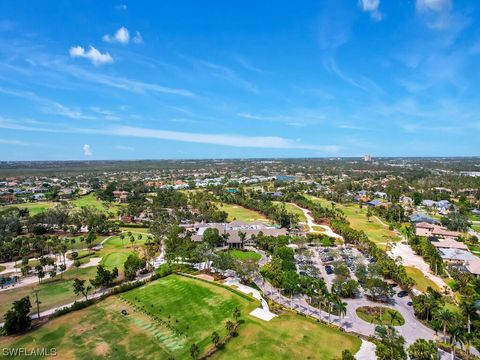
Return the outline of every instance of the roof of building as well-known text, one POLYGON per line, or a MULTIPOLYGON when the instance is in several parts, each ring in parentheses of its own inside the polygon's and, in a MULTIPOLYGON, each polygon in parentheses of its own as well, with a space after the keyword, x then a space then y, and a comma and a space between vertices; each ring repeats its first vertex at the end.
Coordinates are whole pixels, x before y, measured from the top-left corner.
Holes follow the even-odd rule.
POLYGON ((446 260, 467 262, 468 261, 472 261, 479 259, 468 251, 460 249, 443 248, 439 248, 441 249, 438 249, 440 254, 442 258, 446 260))
POLYGON ((477 258, 477 259, 466 262, 464 265, 468 272, 475 275, 480 275, 480 259, 477 258))
POLYGON ((439 223, 438 220, 435 219, 427 215, 419 213, 415 213, 410 216, 410 220, 412 223, 416 223, 425 222, 433 224, 439 223))
POLYGON ((444 248, 459 249, 468 250, 468 246, 463 243, 452 239, 445 239, 447 240, 436 241, 432 241, 432 243, 435 247, 440 248, 444 248))

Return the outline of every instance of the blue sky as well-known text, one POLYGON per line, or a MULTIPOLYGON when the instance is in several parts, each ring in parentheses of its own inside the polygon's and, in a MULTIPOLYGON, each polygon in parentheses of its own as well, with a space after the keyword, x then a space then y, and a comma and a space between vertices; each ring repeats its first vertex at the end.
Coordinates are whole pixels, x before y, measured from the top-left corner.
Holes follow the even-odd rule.
POLYGON ((357 156, 367 153, 377 156, 479 156, 480 122, 480 2, 447 0, 223 1, 56 1, 0 1, 0 160, 136 159, 357 156))

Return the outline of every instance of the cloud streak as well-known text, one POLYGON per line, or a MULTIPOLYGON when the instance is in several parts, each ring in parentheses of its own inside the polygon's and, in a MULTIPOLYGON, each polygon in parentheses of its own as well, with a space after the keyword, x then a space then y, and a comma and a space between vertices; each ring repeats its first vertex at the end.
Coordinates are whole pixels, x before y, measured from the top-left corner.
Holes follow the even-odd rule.
MULTIPOLYGON (((32 126, 27 123, 20 123, 16 121, 0 117, 0 128, 39 132, 64 133, 87 134, 95 135, 146 138, 162 140, 175 141, 245 148, 287 149, 299 149, 319 151, 331 154, 337 153, 342 148, 338 145, 325 145, 305 144, 299 141, 289 139, 277 136, 251 136, 227 134, 197 133, 165 130, 146 128, 127 126, 118 126, 103 128, 83 128, 61 127, 49 128, 32 126)), ((88 150, 91 150, 88 145, 88 150)))
POLYGON ((91 61, 93 65, 98 66, 110 63, 113 63, 113 59, 108 52, 102 53, 91 45, 87 52, 84 47, 79 46, 75 46, 70 48, 69 53, 72 58, 83 58, 87 59, 91 61))

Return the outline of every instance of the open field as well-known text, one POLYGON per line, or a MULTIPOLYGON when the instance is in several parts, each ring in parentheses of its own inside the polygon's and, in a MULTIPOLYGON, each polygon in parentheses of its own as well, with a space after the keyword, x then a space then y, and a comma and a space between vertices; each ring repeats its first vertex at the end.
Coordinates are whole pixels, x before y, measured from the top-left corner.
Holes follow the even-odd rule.
POLYGON ((150 359, 190 359, 189 351, 191 344, 196 343, 202 353, 212 345, 210 334, 216 330, 222 338, 226 333, 224 322, 232 319, 232 312, 235 307, 240 308, 242 323, 239 328, 239 334, 213 357, 217 359, 289 359, 293 358, 326 359, 339 359, 343 349, 349 349, 354 353, 359 349, 361 340, 340 331, 288 312, 268 322, 247 315, 259 304, 255 300, 225 288, 194 279, 174 275, 169 276, 117 296, 113 296, 97 304, 52 320, 39 328, 21 336, 0 338, 0 347, 25 347, 31 349, 41 343, 44 348, 56 347, 60 358, 89 359, 108 357, 122 360, 135 358, 150 359), (127 310, 128 315, 122 315, 120 310, 127 310))
MULTIPOLYGON (((44 211, 49 208, 53 207, 59 204, 59 203, 54 202, 50 201, 41 201, 37 202, 25 203, 10 205, 7 206, 10 207, 17 207, 23 209, 28 209, 29 211, 30 216, 35 215, 44 211)), ((0 209, 5 207, 6 206, 1 205, 0 209)))
POLYGON ((377 306, 375 307, 363 306, 356 309, 356 313, 358 317, 365 321, 369 323, 383 325, 391 325, 395 326, 404 325, 405 321, 401 314, 397 311, 386 307, 377 306), (392 318, 392 314, 396 314, 396 318, 392 318))
POLYGON ((360 347, 361 342, 359 338, 353 336, 304 317, 290 312, 286 312, 268 322, 251 317, 247 318, 245 324, 240 327, 238 336, 230 341, 223 350, 214 355, 211 359, 239 360, 262 359, 280 359, 284 360, 295 359, 341 359, 342 350, 348 349, 353 353, 357 352, 360 347))
POLYGON ((436 283, 426 277, 425 276, 421 270, 411 267, 405 266, 406 271, 408 276, 409 276, 414 280, 416 285, 414 287, 418 290, 422 292, 426 291, 428 287, 432 287, 434 289, 438 291, 443 290, 439 288, 439 287, 436 283))
POLYGON ((219 209, 228 213, 228 217, 227 221, 239 220, 248 222, 261 220, 262 221, 269 221, 261 213, 248 209, 238 205, 229 204, 221 203, 217 203, 219 209))
POLYGON ((104 356, 120 359, 144 358, 151 359, 165 359, 169 358, 184 359, 190 358, 189 349, 194 342, 200 347, 202 354, 211 344, 210 336, 213 331, 217 331, 221 337, 227 334, 224 325, 226 320, 232 319, 232 312, 236 306, 245 315, 257 306, 257 302, 249 298, 240 296, 230 290, 193 279, 172 275, 121 295, 112 297, 98 304, 83 310, 69 314, 48 323, 35 331, 10 341, 0 340, 0 345, 33 347, 40 342, 46 347, 56 347, 63 358, 89 359, 104 356), (129 313, 125 317, 119 312, 125 308, 129 313))
MULTIPOLYGON (((386 226, 382 224, 372 215, 369 220, 366 215, 368 210, 365 206, 362 208, 355 204, 350 204, 346 205, 342 204, 336 204, 335 207, 343 211, 352 228, 358 230, 362 230, 368 235, 369 239, 379 244, 385 245, 389 241, 398 241, 400 240, 398 236, 386 226)), ((331 207, 331 202, 324 199, 317 198, 312 196, 308 196, 311 200, 320 202, 320 204, 327 207, 331 207)))
POLYGON ((240 260, 253 260, 257 261, 261 259, 261 255, 253 251, 230 250, 229 250, 228 252, 235 258, 239 259, 240 260))
POLYGON ((77 207, 93 207, 99 210, 104 211, 106 210, 106 208, 102 202, 102 201, 97 198, 94 192, 92 192, 86 195, 82 196, 81 196, 75 199, 71 200, 71 203, 77 207))
POLYGON ((277 201, 274 201, 274 203, 280 205, 278 206, 282 206, 282 204, 284 204, 286 209, 289 213, 292 213, 297 215, 300 222, 306 223, 307 221, 306 217, 302 210, 294 205, 289 203, 285 203, 277 201))
POLYGON ((103 213, 110 213, 114 216, 117 216, 119 209, 126 206, 126 204, 113 203, 109 203, 103 202, 97 198, 95 193, 93 192, 87 195, 81 196, 77 198, 70 201, 74 206, 79 207, 92 207, 103 213))

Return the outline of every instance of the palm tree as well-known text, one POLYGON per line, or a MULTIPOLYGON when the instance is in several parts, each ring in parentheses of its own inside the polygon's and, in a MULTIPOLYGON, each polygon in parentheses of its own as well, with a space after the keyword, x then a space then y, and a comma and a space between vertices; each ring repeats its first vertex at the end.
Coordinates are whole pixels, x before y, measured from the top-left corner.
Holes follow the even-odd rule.
POLYGON ((327 304, 328 308, 328 318, 329 324, 331 321, 331 317, 332 307, 334 303, 335 299, 334 299, 333 295, 329 294, 327 296, 326 294, 325 300, 327 304))
POLYGON ((440 320, 442 324, 443 330, 443 338, 445 342, 446 340, 446 333, 447 325, 453 320, 454 316, 454 314, 450 311, 448 309, 442 308, 436 314, 436 318, 440 320))
POLYGON ((233 322, 232 323, 229 319, 225 324, 225 327, 229 334, 232 335, 233 335, 234 329, 235 328, 233 322))
POLYGON ((393 326, 395 326, 395 322, 398 322, 396 323, 400 324, 400 315, 397 311, 393 310, 389 312, 390 318, 390 324, 393 326))
POLYGON ((190 354, 193 359, 197 359, 199 355, 200 350, 198 346, 196 344, 192 344, 192 346, 190 348, 190 354))
POLYGON ((463 330, 461 327, 453 325, 454 326, 449 327, 450 338, 449 342, 452 348, 451 355, 451 359, 454 360, 455 358, 455 346, 458 342, 459 343, 463 346, 463 341, 462 336, 463 330))
POLYGON ((241 315, 241 313, 238 307, 235 307, 234 311, 233 312, 233 317, 238 324, 238 321, 241 315))
POLYGON ((467 331, 470 335, 471 331, 471 318, 476 315, 477 308, 474 302, 466 300, 463 300, 460 305, 463 315, 467 317, 467 331))
POLYGON ((346 315, 347 311, 347 303, 343 302, 340 298, 338 298, 335 304, 336 307, 339 313, 340 319, 341 319, 346 315))
POLYGON ((475 335, 472 333, 467 333, 462 335, 463 339, 465 343, 465 348, 467 356, 467 360, 469 359, 470 355, 471 344, 474 339, 475 339, 475 335))
POLYGON ((220 340, 220 338, 217 332, 215 330, 213 333, 212 331, 211 338, 212 342, 214 343, 215 347, 218 347, 218 344, 220 340))

